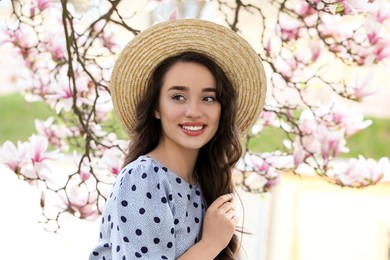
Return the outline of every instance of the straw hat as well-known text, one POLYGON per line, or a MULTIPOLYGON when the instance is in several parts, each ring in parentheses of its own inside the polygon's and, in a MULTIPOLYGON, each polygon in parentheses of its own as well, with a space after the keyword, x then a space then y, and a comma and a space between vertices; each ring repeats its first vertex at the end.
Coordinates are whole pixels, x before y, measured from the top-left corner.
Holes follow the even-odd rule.
POLYGON ((247 41, 231 30, 225 27, 205 20, 183 19, 159 23, 147 29, 138 35, 127 45, 119 56, 113 70, 110 88, 115 111, 125 131, 129 136, 133 132, 136 122, 135 112, 137 103, 144 94, 153 70, 160 62, 169 57, 178 55, 184 52, 191 51, 201 53, 211 58, 220 66, 232 83, 238 94, 237 127, 243 134, 254 124, 263 108, 266 92, 266 78, 260 58, 247 41))

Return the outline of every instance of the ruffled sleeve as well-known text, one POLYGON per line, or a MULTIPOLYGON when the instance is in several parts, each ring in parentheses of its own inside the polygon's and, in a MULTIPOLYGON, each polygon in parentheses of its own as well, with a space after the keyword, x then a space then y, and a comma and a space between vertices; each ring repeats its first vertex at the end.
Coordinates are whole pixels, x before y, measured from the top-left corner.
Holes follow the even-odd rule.
POLYGON ((99 242, 95 249, 90 253, 90 260, 105 259, 105 260, 112 259, 175 259, 175 232, 174 213, 175 209, 172 200, 172 189, 169 183, 162 174, 158 174, 159 168, 155 166, 148 160, 138 160, 130 164, 121 171, 114 186, 110 197, 107 201, 104 212, 101 219, 100 238, 99 242))

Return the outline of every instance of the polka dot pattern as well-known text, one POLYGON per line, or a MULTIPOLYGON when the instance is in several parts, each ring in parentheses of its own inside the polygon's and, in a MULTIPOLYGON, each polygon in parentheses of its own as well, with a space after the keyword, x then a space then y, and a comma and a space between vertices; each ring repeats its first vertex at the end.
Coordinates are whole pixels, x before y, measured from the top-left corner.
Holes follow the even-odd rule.
POLYGON ((198 185, 190 185, 162 164, 148 156, 141 156, 135 161, 126 166, 120 173, 108 199, 101 219, 100 226, 99 243, 91 252, 89 260, 113 259, 176 259, 197 242, 201 234, 201 227, 206 208, 201 190, 198 185))

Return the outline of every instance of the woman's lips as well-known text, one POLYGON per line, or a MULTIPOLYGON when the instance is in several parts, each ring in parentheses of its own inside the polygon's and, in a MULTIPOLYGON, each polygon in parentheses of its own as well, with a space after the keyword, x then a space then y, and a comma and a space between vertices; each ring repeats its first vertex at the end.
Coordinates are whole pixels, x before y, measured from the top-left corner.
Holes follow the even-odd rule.
POLYGON ((196 136, 201 135, 204 131, 207 125, 206 125, 202 123, 198 123, 194 122, 195 123, 190 123, 180 124, 180 126, 183 132, 188 135, 191 136, 196 136))

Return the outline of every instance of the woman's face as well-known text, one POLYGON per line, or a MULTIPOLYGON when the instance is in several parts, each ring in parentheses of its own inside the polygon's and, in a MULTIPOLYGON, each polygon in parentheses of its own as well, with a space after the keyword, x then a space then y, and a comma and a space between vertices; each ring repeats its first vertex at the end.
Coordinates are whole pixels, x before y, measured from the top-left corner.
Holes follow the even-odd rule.
POLYGON ((155 113, 155 117, 160 119, 162 128, 162 136, 161 141, 168 146, 189 149, 199 149, 209 141, 215 134, 218 128, 221 110, 221 105, 216 99, 216 82, 214 77, 210 71, 204 66, 193 62, 177 62, 166 73, 160 93, 158 109, 155 113))

